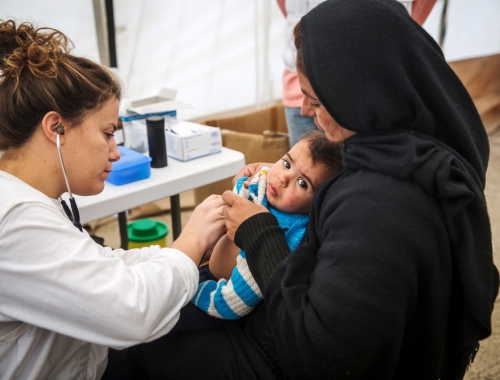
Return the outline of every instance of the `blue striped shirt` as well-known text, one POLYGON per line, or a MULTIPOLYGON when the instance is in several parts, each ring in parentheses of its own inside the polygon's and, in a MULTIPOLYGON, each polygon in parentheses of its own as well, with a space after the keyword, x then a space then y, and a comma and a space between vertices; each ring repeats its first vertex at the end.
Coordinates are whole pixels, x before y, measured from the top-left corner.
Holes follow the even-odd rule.
MULTIPOLYGON (((244 251, 240 249, 236 266, 233 270, 229 280, 223 279, 216 281, 210 280, 200 283, 198 289, 191 302, 210 315, 220 318, 234 320, 247 314, 263 299, 262 294, 249 269, 244 251)), ((244 188, 242 184, 248 177, 243 177, 238 180, 233 191, 256 203, 266 206, 278 220, 280 227, 285 231, 285 237, 291 251, 297 247, 304 236, 309 218, 308 215, 292 214, 279 211, 268 204, 265 193, 268 168, 264 168, 261 172, 256 175, 250 184, 248 190, 244 188)))

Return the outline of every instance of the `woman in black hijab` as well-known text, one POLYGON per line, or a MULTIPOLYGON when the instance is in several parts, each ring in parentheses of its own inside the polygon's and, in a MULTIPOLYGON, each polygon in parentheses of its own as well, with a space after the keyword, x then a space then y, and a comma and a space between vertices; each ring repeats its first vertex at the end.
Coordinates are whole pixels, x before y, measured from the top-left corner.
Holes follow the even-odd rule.
MULTIPOLYGON (((298 248, 290 253, 276 219, 270 213, 229 192, 224 193, 227 232, 245 252, 252 273, 264 295, 266 301, 246 318, 221 330, 177 335, 165 343, 180 352, 184 349, 205 344, 216 348, 201 362, 199 378, 232 377, 247 378, 374 379, 461 379, 477 350, 479 341, 491 333, 490 317, 498 288, 498 273, 493 264, 490 226, 484 195, 485 175, 489 154, 487 135, 470 96, 446 62, 441 51, 432 38, 412 20, 403 6, 393 0, 328 0, 303 17, 296 29, 298 74, 305 97, 302 112, 315 118, 316 123, 332 141, 344 141, 343 169, 317 191, 306 236, 298 248), (217 352, 223 346, 238 353, 222 359, 217 352), (224 361, 234 363, 230 371, 213 373, 224 361)), ((170 374, 178 374, 183 365, 167 358, 170 374)), ((245 169, 246 176, 256 168, 253 164, 245 169)))

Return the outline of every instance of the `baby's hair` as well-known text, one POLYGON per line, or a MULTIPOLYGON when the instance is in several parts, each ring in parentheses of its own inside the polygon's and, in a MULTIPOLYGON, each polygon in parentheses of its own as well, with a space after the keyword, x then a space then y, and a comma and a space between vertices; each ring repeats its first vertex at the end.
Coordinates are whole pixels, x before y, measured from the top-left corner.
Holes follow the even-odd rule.
POLYGON ((97 111, 111 98, 121 99, 121 85, 119 79, 110 71, 98 64, 87 59, 70 54, 73 45, 70 39, 58 30, 49 28, 36 28, 30 23, 17 24, 14 20, 0 21, 0 151, 19 148, 28 141, 46 114, 51 111, 56 111, 69 126, 78 126, 90 112, 97 111))
POLYGON ((342 169, 342 164, 341 151, 343 147, 343 144, 330 141, 321 130, 309 130, 300 137, 299 141, 307 141, 313 163, 320 163, 325 165, 330 171, 330 175, 333 175, 342 169))

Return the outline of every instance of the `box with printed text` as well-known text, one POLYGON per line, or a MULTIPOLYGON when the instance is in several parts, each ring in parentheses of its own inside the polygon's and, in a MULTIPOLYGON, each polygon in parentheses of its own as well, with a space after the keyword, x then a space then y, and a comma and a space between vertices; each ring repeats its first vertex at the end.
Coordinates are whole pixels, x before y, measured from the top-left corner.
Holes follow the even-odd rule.
POLYGON ((173 124, 169 124, 166 129, 166 134, 167 156, 183 161, 188 161, 200 157, 215 153, 221 152, 222 148, 222 141, 220 129, 217 127, 213 127, 186 121, 182 121, 173 124))

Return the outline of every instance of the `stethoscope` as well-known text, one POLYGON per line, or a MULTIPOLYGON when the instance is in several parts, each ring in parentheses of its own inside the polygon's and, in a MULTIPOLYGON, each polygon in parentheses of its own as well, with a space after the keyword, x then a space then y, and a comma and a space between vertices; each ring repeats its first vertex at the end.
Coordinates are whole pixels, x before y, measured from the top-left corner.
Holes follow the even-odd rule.
POLYGON ((60 135, 64 135, 64 127, 61 125, 56 128, 57 137, 56 138, 56 143, 58 152, 63 174, 66 184, 69 196, 70 206, 71 204, 71 211, 70 209, 65 201, 60 196, 59 198, 61 205, 64 211, 72 223, 82 232, 84 231, 80 222, 80 217, 78 208, 75 200, 72 194, 68 180, 62 156, 60 144, 60 135))

